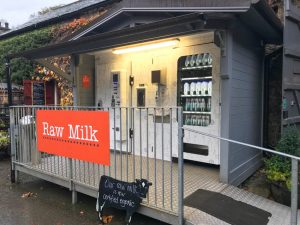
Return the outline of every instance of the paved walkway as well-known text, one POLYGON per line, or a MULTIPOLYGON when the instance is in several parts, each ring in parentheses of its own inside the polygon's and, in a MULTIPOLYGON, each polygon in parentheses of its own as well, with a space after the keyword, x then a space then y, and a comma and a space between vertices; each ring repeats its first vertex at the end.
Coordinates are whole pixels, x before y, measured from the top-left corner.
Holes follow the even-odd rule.
MULTIPOLYGON (((195 186, 197 186, 200 188, 221 193, 230 197, 236 200, 244 202, 248 204, 264 210, 270 212, 272 216, 269 221, 268 225, 290 225, 290 214, 291 212, 289 207, 279 204, 271 200, 264 198, 244 190, 233 186, 220 183, 218 175, 219 174, 217 169, 207 168, 202 168, 200 169, 195 166, 189 165, 188 169, 186 172, 186 181, 187 185, 186 189, 185 196, 187 196, 191 193, 195 186)), ((227 225, 229 224, 197 209, 185 207, 185 217, 188 223, 188 224, 201 225, 227 225)), ((300 214, 298 210, 298 224, 300 224, 300 214)))

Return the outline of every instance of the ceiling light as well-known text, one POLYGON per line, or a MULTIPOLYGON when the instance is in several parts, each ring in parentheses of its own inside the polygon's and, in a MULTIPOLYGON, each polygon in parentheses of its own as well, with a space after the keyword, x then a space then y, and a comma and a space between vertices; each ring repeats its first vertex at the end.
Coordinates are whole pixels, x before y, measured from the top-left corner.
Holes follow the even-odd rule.
POLYGON ((147 44, 144 44, 136 46, 129 47, 117 49, 114 49, 113 52, 115 54, 121 54, 137 52, 142 51, 154 49, 166 47, 176 46, 179 42, 179 40, 175 39, 177 40, 172 40, 160 42, 151 43, 147 44))

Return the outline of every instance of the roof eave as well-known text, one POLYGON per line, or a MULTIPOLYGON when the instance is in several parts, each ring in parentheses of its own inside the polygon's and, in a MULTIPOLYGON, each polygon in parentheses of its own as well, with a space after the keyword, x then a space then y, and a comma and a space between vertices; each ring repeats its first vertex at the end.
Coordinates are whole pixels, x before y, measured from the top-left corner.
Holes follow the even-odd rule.
POLYGON ((56 24, 64 20, 73 18, 79 15, 83 12, 87 11, 95 7, 104 7, 118 0, 105 0, 107 1, 100 2, 96 4, 87 6, 87 7, 82 8, 79 10, 64 14, 64 15, 56 17, 40 22, 30 25, 26 27, 15 30, 12 30, 8 32, 4 33, 0 35, 0 40, 6 39, 23 33, 32 31, 38 28, 41 28, 48 27, 48 26, 56 24))
POLYGON ((78 54, 83 53, 115 47, 119 45, 124 45, 124 43, 130 44, 134 44, 143 41, 148 41, 155 40, 163 38, 173 37, 176 35, 191 33, 196 32, 197 28, 188 28, 192 30, 190 30, 175 32, 171 34, 165 31, 171 28, 176 29, 181 25, 187 27, 185 24, 189 23, 200 22, 204 22, 203 18, 203 14, 194 13, 186 15, 164 20, 131 28, 103 33, 100 34, 82 38, 77 40, 69 41, 53 44, 43 47, 31 50, 25 51, 21 53, 8 55, 5 57, 9 58, 24 57, 32 60, 54 56, 70 54, 78 54))
POLYGON ((265 0, 261 0, 251 6, 249 10, 245 13, 240 15, 239 17, 242 22, 247 25, 247 27, 251 29, 260 36, 265 43, 272 44, 278 44, 278 45, 282 44, 283 38, 283 29, 284 29, 283 25, 280 20, 266 2, 265 0))
MULTIPOLYGON (((49 57, 56 53, 57 55, 70 54, 78 54, 95 50, 100 50, 104 49, 103 45, 100 41, 109 43, 105 48, 117 47, 113 45, 109 45, 111 42, 107 39, 117 39, 114 37, 118 36, 118 40, 121 44, 121 41, 126 42, 126 40, 130 40, 132 44, 138 42, 135 38, 129 37, 132 32, 138 34, 145 39, 139 39, 142 41, 158 38, 163 38, 170 35, 162 36, 158 35, 154 37, 152 31, 163 26, 170 28, 176 29, 176 24, 182 23, 186 20, 187 22, 194 20, 199 22, 203 14, 195 13, 190 14, 148 24, 143 25, 136 27, 127 29, 104 33, 92 36, 64 42, 47 46, 42 48, 27 51, 17 55, 11 55, 8 57, 21 57, 21 56, 33 59, 49 57), (84 49, 84 46, 88 46, 90 49, 84 49), (146 32, 149 36, 145 36, 146 32), (75 45, 81 45, 79 47, 75 45)), ((238 15, 240 19, 255 31, 257 31, 263 40, 268 43, 282 44, 283 25, 276 19, 276 15, 272 12, 270 7, 266 5, 264 0, 260 0, 250 6, 246 12, 241 12, 233 14, 232 12, 221 12, 225 15, 238 15), (253 18, 260 22, 253 22, 253 18)), ((210 30, 223 29, 227 29, 227 27, 209 27, 210 30)), ((186 33, 193 32, 200 32, 201 29, 190 31, 185 31, 186 33)), ((173 35, 179 35, 180 33, 173 32, 173 35)), ((202 31, 209 28, 205 27, 202 31)))

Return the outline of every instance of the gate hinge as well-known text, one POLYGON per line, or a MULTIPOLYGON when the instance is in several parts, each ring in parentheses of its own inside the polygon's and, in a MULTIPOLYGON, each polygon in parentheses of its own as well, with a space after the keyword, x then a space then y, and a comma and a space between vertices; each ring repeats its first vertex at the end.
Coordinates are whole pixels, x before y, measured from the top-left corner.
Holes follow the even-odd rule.
POLYGON ((131 138, 132 139, 134 135, 134 131, 131 127, 129 130, 129 138, 131 138))
POLYGON ((131 75, 129 78, 129 85, 132 86, 134 85, 134 77, 131 75))

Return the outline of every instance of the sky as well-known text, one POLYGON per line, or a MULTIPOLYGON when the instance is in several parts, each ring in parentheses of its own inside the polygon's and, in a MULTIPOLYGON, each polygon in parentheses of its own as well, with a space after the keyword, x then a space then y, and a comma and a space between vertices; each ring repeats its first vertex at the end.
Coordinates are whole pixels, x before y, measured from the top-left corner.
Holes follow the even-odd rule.
POLYGON ((15 27, 24 23, 28 21, 30 16, 31 15, 38 12, 41 9, 47 7, 54 6, 62 4, 68 4, 76 1, 78 0, 0 0, 0 20, 2 19, 8 22, 10 27, 15 27))

